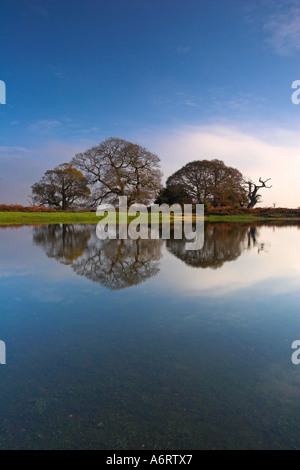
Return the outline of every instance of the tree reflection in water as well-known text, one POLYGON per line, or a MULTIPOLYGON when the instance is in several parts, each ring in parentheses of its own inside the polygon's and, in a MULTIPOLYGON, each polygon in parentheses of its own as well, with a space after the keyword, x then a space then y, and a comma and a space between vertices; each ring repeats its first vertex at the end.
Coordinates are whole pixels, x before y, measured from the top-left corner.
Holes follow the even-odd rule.
POLYGON ((159 239, 150 240, 124 240, 114 239, 99 240, 96 235, 96 225, 49 225, 47 226, 34 227, 33 241, 37 244, 42 246, 48 256, 53 257, 62 263, 71 265, 74 272, 106 287, 113 290, 121 289, 139 284, 156 275, 159 271, 159 261, 161 257, 161 248, 163 241, 159 239))
POLYGON ((161 257, 161 240, 111 240, 107 239, 90 244, 81 258, 74 263, 73 268, 76 274, 85 276, 92 281, 98 282, 110 289, 115 290, 136 285, 141 283, 154 276, 159 272, 159 261, 161 257))
POLYGON ((33 242, 43 248, 49 258, 54 258, 62 264, 72 265, 75 260, 82 256, 91 235, 91 230, 90 226, 82 224, 83 225, 67 224, 50 224, 33 227, 33 242))
POLYGON ((225 262, 232 261, 238 258, 246 248, 251 248, 251 243, 256 247, 258 234, 256 226, 250 226, 241 224, 219 223, 210 224, 206 223, 204 229, 204 246, 199 250, 185 250, 185 244, 186 240, 177 240, 171 239, 166 241, 167 250, 188 265, 195 267, 204 268, 209 267, 213 269, 219 269, 225 262))
POLYGON ((238 258, 244 250, 257 247, 260 251, 264 249, 264 243, 257 243, 258 233, 256 226, 244 224, 216 223, 206 223, 204 231, 204 244, 201 250, 185 250, 186 239, 178 240, 171 239, 166 241, 159 239, 149 239, 141 240, 125 239, 127 240, 113 239, 101 240, 96 236, 96 225, 64 224, 50 224, 33 228, 33 242, 42 247, 48 256, 57 260, 61 263, 70 265, 76 274, 98 283, 112 290, 116 290, 140 284, 159 273, 162 243, 166 243, 167 250, 190 266, 202 268, 210 267, 214 269, 220 268, 225 262, 232 261, 238 258))

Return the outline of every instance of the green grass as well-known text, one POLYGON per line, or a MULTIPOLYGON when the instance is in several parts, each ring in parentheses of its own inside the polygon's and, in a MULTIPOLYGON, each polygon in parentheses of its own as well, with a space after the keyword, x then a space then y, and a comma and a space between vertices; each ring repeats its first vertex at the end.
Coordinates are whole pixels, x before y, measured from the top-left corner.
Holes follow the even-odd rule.
POLYGON ((96 217, 96 212, 69 213, 59 213, 37 212, 0 212, 0 225, 15 225, 32 224, 36 224, 63 223, 99 223, 99 217, 96 217))
MULTIPOLYGON (((41 224, 73 223, 92 224, 97 224, 101 219, 101 217, 97 216, 95 212, 79 212, 75 213, 57 212, 58 213, 50 212, 0 212, 0 226, 7 225, 41 224)), ((114 221, 113 215, 111 215, 105 220, 112 222, 114 221)), ((126 223, 134 217, 128 217, 128 220, 126 217, 126 223)))
MULTIPOLYGON (((95 212, 66 213, 60 212, 55 213, 39 212, 0 212, 0 226, 7 225, 41 224, 70 223, 97 224, 102 218, 97 217, 95 212)), ((273 220, 300 220, 294 217, 288 217, 284 214, 280 215, 277 214, 273 216, 245 215, 209 215, 204 219, 213 222, 247 222, 273 220)))

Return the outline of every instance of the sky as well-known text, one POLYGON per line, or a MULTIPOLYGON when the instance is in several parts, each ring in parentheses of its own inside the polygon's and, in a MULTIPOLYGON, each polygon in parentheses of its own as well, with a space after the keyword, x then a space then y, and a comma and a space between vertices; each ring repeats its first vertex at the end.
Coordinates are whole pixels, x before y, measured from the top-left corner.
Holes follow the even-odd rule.
POLYGON ((257 182, 259 178, 271 178, 272 189, 263 189, 261 206, 300 207, 300 136, 299 129, 300 104, 292 103, 292 83, 300 78, 300 0, 56 0, 0 0, 0 78, 6 85, 6 104, 0 104, 0 203, 28 205, 32 185, 42 177, 45 171, 70 160, 73 156, 110 137, 119 137, 143 145, 160 157, 165 179, 189 161, 216 158, 240 170, 245 177, 257 182))

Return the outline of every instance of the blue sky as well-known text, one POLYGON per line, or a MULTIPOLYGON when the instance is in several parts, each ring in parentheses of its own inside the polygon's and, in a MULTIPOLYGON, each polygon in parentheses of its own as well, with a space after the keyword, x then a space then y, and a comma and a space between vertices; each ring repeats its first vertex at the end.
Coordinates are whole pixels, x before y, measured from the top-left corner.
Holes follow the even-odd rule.
POLYGON ((7 89, 6 105, 0 105, 0 203, 27 203, 31 184, 40 179, 44 171, 71 159, 74 154, 90 147, 111 136, 121 137, 142 144, 160 156, 165 178, 190 160, 205 158, 220 158, 254 180, 272 177, 273 188, 263 193, 263 205, 300 207, 300 192, 297 178, 300 172, 299 119, 300 106, 292 103, 292 82, 300 79, 300 2, 292 0, 225 0, 108 0, 0 0, 0 80, 5 81, 7 89))

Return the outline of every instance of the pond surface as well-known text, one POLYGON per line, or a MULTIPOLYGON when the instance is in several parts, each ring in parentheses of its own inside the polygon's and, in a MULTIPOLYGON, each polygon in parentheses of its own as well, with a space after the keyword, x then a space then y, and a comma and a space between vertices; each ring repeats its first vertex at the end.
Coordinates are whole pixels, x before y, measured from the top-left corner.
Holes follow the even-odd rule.
POLYGON ((204 247, 198 251, 185 251, 184 240, 98 240, 95 225, 53 225, 0 228, 0 339, 6 343, 6 365, 0 365, 0 449, 191 449, 300 449, 300 366, 292 363, 292 341, 300 340, 299 295, 300 266, 299 261, 300 225, 206 224, 204 247))

